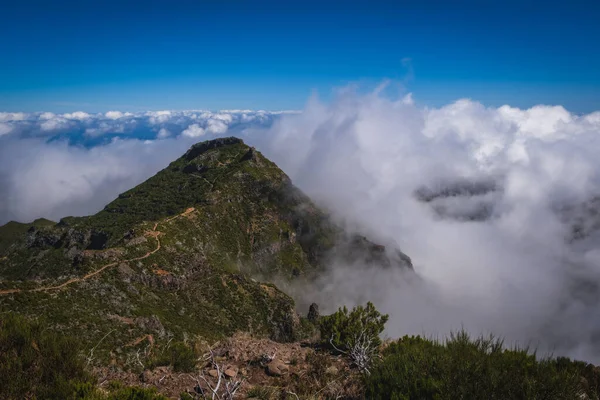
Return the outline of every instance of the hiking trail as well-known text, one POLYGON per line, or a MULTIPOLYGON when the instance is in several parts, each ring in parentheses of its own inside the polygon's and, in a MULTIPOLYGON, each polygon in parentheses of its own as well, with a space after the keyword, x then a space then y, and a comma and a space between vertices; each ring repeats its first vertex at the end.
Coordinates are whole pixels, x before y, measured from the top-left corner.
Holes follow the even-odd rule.
POLYGON ((40 292, 45 291, 58 290, 75 283, 89 279, 101 273, 108 268, 113 267, 122 263, 127 263, 141 260, 149 257, 157 252, 161 249, 160 235, 164 233, 157 230, 159 223, 167 223, 177 218, 190 215, 196 209, 192 207, 187 209, 182 213, 167 219, 161 222, 156 222, 154 225, 152 230, 145 233, 146 236, 151 236, 156 239, 157 245, 155 249, 141 256, 129 259, 121 260, 107 264, 98 269, 78 278, 72 278, 59 285, 41 287, 32 289, 12 289, 0 290, 0 296, 5 295, 23 292, 40 292))

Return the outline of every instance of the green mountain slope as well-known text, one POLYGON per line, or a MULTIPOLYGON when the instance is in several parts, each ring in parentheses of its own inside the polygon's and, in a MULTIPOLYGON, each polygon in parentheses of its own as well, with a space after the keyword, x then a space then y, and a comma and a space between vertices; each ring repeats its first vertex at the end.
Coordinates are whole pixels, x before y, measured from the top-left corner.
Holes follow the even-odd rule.
POLYGON ((94 216, 64 218, 58 223, 8 224, 0 228, 0 312, 16 312, 43 319, 54 329, 77 335, 86 343, 94 343, 111 331, 98 347, 106 357, 119 358, 135 340, 151 335, 153 341, 196 336, 215 339, 241 330, 268 336, 277 340, 292 340, 298 333, 299 323, 292 299, 269 283, 260 283, 254 279, 310 277, 316 275, 326 264, 333 248, 337 257, 389 267, 411 268, 410 259, 398 251, 391 251, 360 236, 346 233, 306 197, 275 164, 237 138, 225 138, 200 143, 147 181, 124 193, 94 216))

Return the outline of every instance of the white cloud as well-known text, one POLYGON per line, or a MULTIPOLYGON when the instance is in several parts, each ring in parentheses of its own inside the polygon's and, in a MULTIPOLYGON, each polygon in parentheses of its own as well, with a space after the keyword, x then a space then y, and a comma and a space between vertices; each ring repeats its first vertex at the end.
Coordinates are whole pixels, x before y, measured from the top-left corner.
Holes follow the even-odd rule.
POLYGON ((11 132, 12 132, 13 128, 11 125, 1 122, 0 123, 0 136, 5 135, 11 132))
POLYGON ((207 123, 206 130, 206 132, 213 134, 222 134, 226 132, 227 132, 228 128, 227 124, 221 120, 211 119, 209 119, 207 123))
POLYGON ((27 114, 20 112, 16 113, 4 112, 0 112, 0 122, 13 121, 21 121, 27 118, 27 114))
POLYGON ((0 121, 11 127, 11 132, 27 137, 42 135, 83 135, 90 138, 108 134, 143 134, 162 129, 166 129, 174 136, 180 135, 188 126, 196 124, 204 129, 206 133, 213 135, 220 135, 235 127, 242 129, 251 126, 268 126, 276 119, 285 114, 274 112, 244 110, 243 112, 227 112, 221 111, 217 113, 203 110, 173 111, 164 110, 133 113, 118 111, 109 111, 103 114, 90 114, 83 112, 68 113, 60 115, 48 112, 30 114, 22 113, 0 113, 0 121))
POLYGON ((206 133, 204 129, 197 124, 192 124, 186 129, 182 132, 182 135, 188 137, 192 137, 194 138, 202 136, 206 133))
POLYGON ((164 128, 161 128, 158 133, 157 136, 158 139, 163 139, 168 137, 172 135, 171 134, 170 131, 164 128))
POLYGON ((87 119, 91 117, 88 113, 80 111, 76 111, 78 112, 71 113, 67 113, 63 114, 63 117, 67 119, 79 120, 83 120, 87 119))
POLYGON ((44 122, 40 123, 40 127, 42 131, 55 131, 61 129, 65 129, 69 127, 69 121, 61 117, 56 117, 54 118, 45 120, 44 122))
POLYGON ((40 114, 39 117, 40 120, 47 120, 54 119, 56 115, 54 113, 50 112, 44 112, 40 114))
POLYGON ((221 121, 226 124, 230 124, 233 120, 233 116, 230 114, 220 113, 216 113, 218 114, 213 114, 209 116, 209 120, 216 120, 221 121))
POLYGON ((105 113, 105 116, 106 118, 114 120, 126 117, 129 117, 133 115, 132 113, 125 112, 125 113, 118 111, 109 111, 105 113))
POLYGON ((169 111, 156 111, 154 112, 147 112, 146 115, 150 117, 149 120, 151 124, 158 124, 163 123, 167 121, 171 118, 173 112, 169 111))

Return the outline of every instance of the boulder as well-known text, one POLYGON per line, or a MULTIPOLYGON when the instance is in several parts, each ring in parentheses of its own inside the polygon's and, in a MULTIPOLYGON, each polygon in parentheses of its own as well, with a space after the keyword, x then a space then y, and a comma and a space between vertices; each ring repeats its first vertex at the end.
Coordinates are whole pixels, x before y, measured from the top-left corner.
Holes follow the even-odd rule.
POLYGON ((216 369, 212 369, 208 371, 209 376, 213 377, 214 378, 218 378, 218 371, 216 369))
POLYGON ((230 378, 234 378, 236 377, 238 372, 238 368, 234 366, 228 368, 224 371, 224 375, 230 378))
POLYGON ((139 378, 140 382, 147 383, 151 382, 152 374, 150 370, 144 370, 139 376, 139 378))
POLYGON ((279 360, 272 360, 267 366, 267 371, 269 375, 274 376, 281 376, 286 374, 289 372, 289 368, 286 364, 279 360))

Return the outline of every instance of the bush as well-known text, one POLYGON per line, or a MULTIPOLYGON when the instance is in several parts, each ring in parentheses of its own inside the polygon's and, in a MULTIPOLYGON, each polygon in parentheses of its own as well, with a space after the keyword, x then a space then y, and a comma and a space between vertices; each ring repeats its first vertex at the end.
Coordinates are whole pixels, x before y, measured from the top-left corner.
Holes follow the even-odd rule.
POLYGON ((35 398, 44 399, 65 399, 70 398, 78 386, 85 384, 91 385, 92 379, 85 369, 83 361, 79 356, 78 342, 74 340, 44 329, 40 324, 27 322, 23 317, 8 314, 1 317, 0 324, 0 399, 11 399, 35 398))
POLYGON ((195 351, 182 342, 179 342, 174 344, 170 347, 169 352, 171 359, 171 364, 173 367, 174 371, 183 372, 191 372, 194 370, 198 357, 195 351))
POLYGON ((379 336, 384 331, 384 326, 388 319, 388 315, 383 315, 377 311, 372 303, 368 302, 366 306, 358 306, 354 308, 349 312, 345 306, 332 315, 326 316, 321 318, 320 325, 321 341, 327 346, 331 346, 331 342, 337 349, 349 350, 359 337, 363 335, 371 339, 375 347, 379 347, 381 343, 379 336))
MULTIPOLYGON (((389 345, 383 352, 384 359, 375 365, 370 376, 364 377, 366 397, 370 399, 503 399, 576 399, 582 393, 581 376, 587 370, 582 366, 567 359, 537 359, 535 355, 523 349, 505 349, 501 340, 492 337, 472 339, 464 332, 460 332, 443 343, 416 337, 405 337, 389 345)), ((598 393, 588 389, 588 394, 593 398, 597 398, 598 393)))
POLYGON ((316 340, 319 336, 319 331, 318 324, 306 318, 301 317, 300 322, 297 327, 294 331, 293 339, 296 341, 300 341, 305 340, 311 341, 316 340))
POLYGON ((161 351, 156 353, 151 359, 147 367, 151 369, 160 366, 171 365, 176 372, 190 372, 194 371, 197 362, 198 356, 197 352, 191 347, 182 342, 174 342, 161 351))
POLYGON ((358 306, 354 308, 350 313, 346 307, 341 308, 335 313, 329 316, 322 318, 320 326, 321 334, 321 339, 325 345, 330 346, 335 350, 343 353, 349 357, 353 365, 357 367, 361 372, 369 374, 372 361, 378 352, 381 341, 379 337, 389 316, 387 315, 382 315, 375 308, 373 304, 369 302, 366 307, 358 306))

